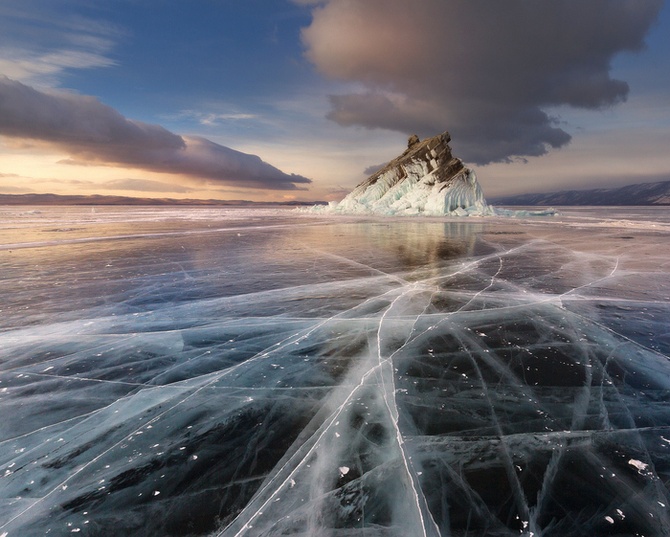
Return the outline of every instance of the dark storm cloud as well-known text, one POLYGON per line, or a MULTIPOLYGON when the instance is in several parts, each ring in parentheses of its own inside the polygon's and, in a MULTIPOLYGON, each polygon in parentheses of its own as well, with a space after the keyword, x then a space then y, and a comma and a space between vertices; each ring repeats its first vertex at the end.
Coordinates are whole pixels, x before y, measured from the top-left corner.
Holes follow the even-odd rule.
POLYGON ((263 161, 257 156, 240 152, 199 137, 179 136, 159 126, 131 120, 92 97, 63 93, 46 93, 0 75, 0 135, 12 138, 37 140, 51 144, 67 152, 71 157, 67 163, 93 163, 138 168, 153 171, 185 175, 210 183, 279 190, 301 189, 298 185, 310 183, 310 179, 294 174, 287 174, 263 161))
POLYGON ((565 105, 593 109, 609 106, 625 100, 629 90, 628 83, 610 78, 610 62, 617 53, 642 49, 644 37, 659 12, 663 0, 555 0, 547 1, 509 0, 493 2, 489 0, 325 0, 314 10, 312 24, 302 31, 308 57, 327 77, 359 82, 367 88, 366 92, 331 97, 332 109, 328 117, 342 125, 356 125, 400 131, 406 134, 432 135, 448 128, 461 157, 476 163, 508 160, 515 157, 544 155, 550 147, 560 147, 568 143, 571 137, 544 111, 546 107, 565 105))

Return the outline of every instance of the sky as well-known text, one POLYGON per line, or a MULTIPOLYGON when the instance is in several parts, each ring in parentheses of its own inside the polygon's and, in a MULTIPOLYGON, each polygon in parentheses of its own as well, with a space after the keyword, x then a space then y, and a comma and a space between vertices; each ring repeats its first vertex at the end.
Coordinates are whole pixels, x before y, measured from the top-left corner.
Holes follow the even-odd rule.
POLYGON ((0 193, 38 193, 274 201, 339 200, 373 170, 404 151, 408 135, 432 136, 449 130, 453 152, 475 170, 487 197, 521 193, 608 187, 670 179, 670 5, 661 0, 195 0, 0 0, 0 193))

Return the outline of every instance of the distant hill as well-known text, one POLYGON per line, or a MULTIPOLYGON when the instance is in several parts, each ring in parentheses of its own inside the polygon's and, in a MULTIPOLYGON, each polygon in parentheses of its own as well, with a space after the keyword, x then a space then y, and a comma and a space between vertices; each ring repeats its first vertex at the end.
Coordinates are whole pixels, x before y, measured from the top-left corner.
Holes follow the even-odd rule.
POLYGON ((283 202, 254 202, 246 200, 218 200, 212 199, 206 200, 190 199, 152 198, 141 198, 118 196, 94 195, 66 195, 44 194, 22 194, 16 195, 0 194, 0 205, 113 205, 153 206, 157 205, 198 206, 250 206, 269 207, 317 205, 327 203, 322 201, 308 202, 299 202, 295 201, 283 202))
POLYGON ((592 206, 623 206, 646 205, 670 205, 670 181, 636 184, 618 188, 583 190, 575 190, 538 194, 525 194, 505 197, 487 198, 488 202, 495 205, 554 206, 568 205, 581 206, 585 205, 592 206))

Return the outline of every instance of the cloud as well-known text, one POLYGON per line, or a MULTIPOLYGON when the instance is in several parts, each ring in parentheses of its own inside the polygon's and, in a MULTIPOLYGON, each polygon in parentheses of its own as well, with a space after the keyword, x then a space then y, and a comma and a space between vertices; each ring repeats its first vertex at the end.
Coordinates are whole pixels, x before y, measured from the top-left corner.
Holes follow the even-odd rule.
POLYGON ((588 0, 555 0, 544 2, 521 0, 494 2, 486 0, 327 0, 313 8, 313 21, 302 33, 307 56, 322 74, 335 79, 360 83, 364 88, 362 92, 331 96, 331 110, 328 117, 341 125, 394 130, 424 137, 449 129, 459 156, 479 164, 528 156, 538 156, 568 143, 571 138, 545 110, 560 105, 591 109, 607 107, 627 99, 628 83, 609 77, 612 58, 621 51, 639 51, 644 45, 644 38, 662 6, 662 0, 588 0))
POLYGON ((115 65, 114 61, 100 54, 90 52, 70 50, 63 50, 47 53, 39 54, 21 50, 14 50, 0 49, 0 72, 14 79, 31 82, 49 83, 57 75, 66 69, 79 68, 79 69, 109 67, 115 65))
POLYGON ((224 114, 208 113, 210 114, 205 114, 200 117, 199 121, 201 124, 210 126, 218 124, 221 122, 230 121, 235 121, 255 119, 258 117, 256 114, 238 113, 228 114, 224 114))
POLYGON ((142 192, 161 192, 170 193, 174 192, 183 193, 193 192, 195 189, 179 185, 152 180, 138 179, 132 179, 119 179, 106 181, 101 184, 95 184, 95 188, 101 187, 110 190, 126 190, 142 192))
POLYGON ((5 185, 0 185, 0 193, 11 194, 20 194, 33 192, 35 191, 29 188, 15 186, 5 185))
POLYGON ((12 173, 0 173, 0 193, 11 194, 19 194, 36 192, 31 188, 27 187, 26 183, 33 183, 35 178, 12 173))
POLYGON ((295 190, 312 181, 296 174, 287 174, 262 160, 257 156, 240 152, 199 137, 178 136, 160 126, 127 119, 115 110, 92 97, 60 92, 43 92, 0 75, 0 135, 16 139, 38 140, 60 148, 71 155, 67 162, 73 164, 99 164, 143 169, 157 172, 179 174, 211 184, 220 184, 277 190, 295 190))
POLYGON ((369 176, 380 170, 385 167, 388 163, 388 161, 386 161, 386 162, 374 165, 371 165, 367 167, 363 170, 364 175, 369 176))
POLYGON ((19 186, 14 183, 23 183, 27 178, 23 176, 17 174, 11 173, 0 173, 0 193, 9 194, 19 194, 33 192, 35 191, 30 188, 23 186, 24 185, 19 186), (2 180, 8 180, 13 184, 1 184, 5 181, 2 180))
POLYGON ((259 116, 256 114, 241 112, 219 113, 213 112, 201 112, 186 110, 179 114, 178 117, 183 118, 192 118, 198 121, 201 125, 212 126, 227 122, 236 121, 256 120, 259 116))
POLYGON ((115 43, 125 38, 125 32, 113 24, 91 18, 69 13, 55 2, 40 0, 24 0, 20 3, 5 3, 0 6, 0 33, 3 37, 0 47, 0 73, 28 84, 48 86, 55 86, 64 72, 74 69, 86 69, 110 67, 116 65, 116 61, 109 57, 115 43))

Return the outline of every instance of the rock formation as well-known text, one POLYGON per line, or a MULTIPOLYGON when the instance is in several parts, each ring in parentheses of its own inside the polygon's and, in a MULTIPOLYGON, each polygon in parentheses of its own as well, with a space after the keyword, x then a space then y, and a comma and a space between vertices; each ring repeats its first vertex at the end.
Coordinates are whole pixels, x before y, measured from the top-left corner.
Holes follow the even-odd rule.
POLYGON ((461 160, 453 156, 449 145, 450 137, 449 132, 421 141, 415 134, 408 139, 408 148, 400 155, 360 184, 339 203, 331 204, 329 211, 351 214, 366 214, 411 215, 416 214, 465 216, 469 214, 488 214, 489 210, 474 172, 465 166, 461 160))

